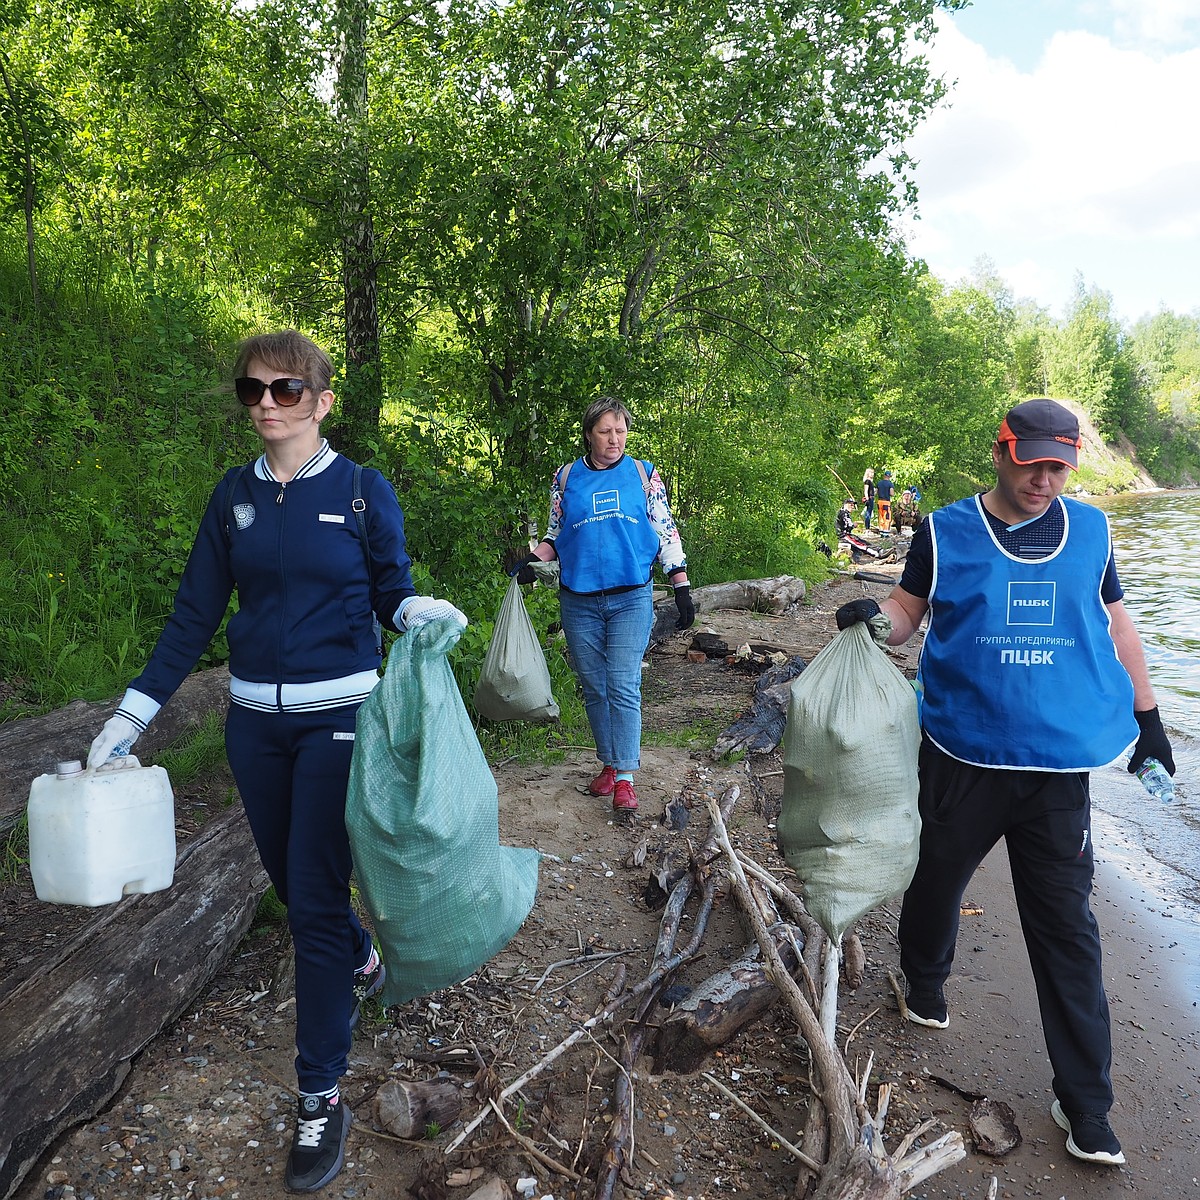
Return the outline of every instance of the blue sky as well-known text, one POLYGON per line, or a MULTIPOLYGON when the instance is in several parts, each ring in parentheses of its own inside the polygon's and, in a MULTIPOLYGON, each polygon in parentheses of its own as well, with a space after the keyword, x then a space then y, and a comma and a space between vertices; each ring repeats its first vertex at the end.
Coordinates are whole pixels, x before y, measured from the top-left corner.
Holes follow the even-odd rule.
POLYGON ((977 0, 968 10, 939 16, 939 36, 927 52, 935 71, 952 84, 945 104, 926 121, 907 147, 918 161, 919 219, 903 225, 910 251, 948 285, 970 276, 981 258, 987 258, 1018 299, 1030 299, 1060 318, 1074 293, 1075 278, 1111 294, 1116 314, 1129 323, 1160 308, 1200 315, 1200 0, 977 0))

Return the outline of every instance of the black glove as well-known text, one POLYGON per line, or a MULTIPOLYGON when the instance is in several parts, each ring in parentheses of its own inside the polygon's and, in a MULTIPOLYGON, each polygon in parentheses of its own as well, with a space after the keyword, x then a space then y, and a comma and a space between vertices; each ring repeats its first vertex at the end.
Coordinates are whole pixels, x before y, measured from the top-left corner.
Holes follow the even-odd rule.
POLYGON ((1160 761, 1172 776, 1176 773, 1171 747, 1161 721, 1158 707, 1149 710, 1133 712, 1139 726, 1140 734, 1127 767, 1128 773, 1135 773, 1149 757, 1160 761))
POLYGON ((848 602, 837 609, 835 618, 838 630, 843 630, 858 622, 867 622, 881 611, 879 604, 873 599, 864 597, 848 602))
POLYGON ((674 598, 679 615, 676 625, 677 630, 684 630, 690 628, 694 623, 696 614, 695 605, 691 598, 689 585, 685 584, 674 587, 674 598))
POLYGON ((532 585, 536 580, 536 576, 530 564, 541 561, 535 554, 528 554, 522 558, 509 569, 508 573, 510 577, 515 577, 519 585, 532 585))

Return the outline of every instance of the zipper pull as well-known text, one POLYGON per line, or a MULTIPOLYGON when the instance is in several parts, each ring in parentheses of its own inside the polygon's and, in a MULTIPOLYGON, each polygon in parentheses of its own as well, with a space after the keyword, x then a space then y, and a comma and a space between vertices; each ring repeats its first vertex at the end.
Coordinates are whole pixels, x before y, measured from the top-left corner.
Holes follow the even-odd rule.
POLYGON ((286 483, 281 483, 279 492, 275 501, 277 505, 281 505, 283 502, 286 483))

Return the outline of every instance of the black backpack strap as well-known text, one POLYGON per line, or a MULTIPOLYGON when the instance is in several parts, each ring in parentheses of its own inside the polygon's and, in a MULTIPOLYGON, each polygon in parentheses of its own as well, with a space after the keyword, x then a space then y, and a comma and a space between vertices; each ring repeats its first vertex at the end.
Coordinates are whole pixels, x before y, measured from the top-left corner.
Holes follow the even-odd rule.
MULTIPOLYGON (((353 473, 352 500, 352 510, 355 516, 361 546, 363 551, 368 579, 369 603, 373 593, 373 570, 366 519, 366 503, 362 495, 362 479, 363 467, 359 464, 355 464, 353 473)), ((382 632, 380 621, 372 608, 372 619, 378 653, 382 656, 383 649, 382 632)))
POLYGON ((245 464, 232 473, 228 481, 225 497, 225 520, 224 527, 225 539, 227 547, 231 546, 232 538, 232 530, 235 521, 234 512, 234 499, 236 487, 252 464, 245 464))

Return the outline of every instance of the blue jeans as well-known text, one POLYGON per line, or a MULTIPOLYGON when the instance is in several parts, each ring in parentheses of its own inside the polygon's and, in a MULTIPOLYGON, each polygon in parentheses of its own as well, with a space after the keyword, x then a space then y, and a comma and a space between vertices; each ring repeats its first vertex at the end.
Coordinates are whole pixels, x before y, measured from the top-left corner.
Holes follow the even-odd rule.
POLYGON ((651 583, 633 590, 609 595, 582 595, 559 589, 561 619, 572 661, 582 688, 587 714, 601 763, 614 767, 618 771, 634 771, 640 766, 641 709, 641 667, 654 619, 651 583))

